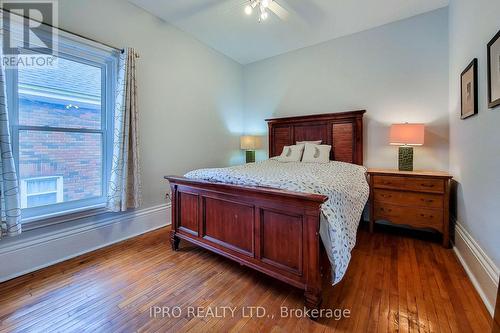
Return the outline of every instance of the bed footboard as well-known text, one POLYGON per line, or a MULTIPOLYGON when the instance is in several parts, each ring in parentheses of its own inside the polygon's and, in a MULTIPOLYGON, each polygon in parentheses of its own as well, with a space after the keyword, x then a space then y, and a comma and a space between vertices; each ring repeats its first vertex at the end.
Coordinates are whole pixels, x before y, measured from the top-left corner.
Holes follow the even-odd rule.
POLYGON ((174 250, 178 250, 180 239, 185 240, 299 288, 305 291, 305 305, 310 309, 318 308, 321 302, 320 239, 319 233, 321 205, 328 199, 323 195, 299 193, 269 188, 252 187, 215 183, 189 179, 180 177, 164 177, 170 182, 172 197, 172 226, 171 243, 174 250))

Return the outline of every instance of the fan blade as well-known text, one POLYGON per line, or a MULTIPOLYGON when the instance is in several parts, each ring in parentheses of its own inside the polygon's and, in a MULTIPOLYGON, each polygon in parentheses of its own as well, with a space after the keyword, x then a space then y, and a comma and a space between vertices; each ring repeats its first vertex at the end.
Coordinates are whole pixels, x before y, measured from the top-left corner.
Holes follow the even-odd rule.
MULTIPOLYGON (((249 0, 224 0, 218 7, 219 11, 225 13, 234 13, 235 11, 244 9, 246 5, 247 5, 251 4, 249 0)), ((256 6, 251 6, 255 9, 256 6)))
POLYGON ((282 20, 284 20, 288 19, 290 13, 276 1, 272 1, 269 6, 268 9, 271 11, 282 20))

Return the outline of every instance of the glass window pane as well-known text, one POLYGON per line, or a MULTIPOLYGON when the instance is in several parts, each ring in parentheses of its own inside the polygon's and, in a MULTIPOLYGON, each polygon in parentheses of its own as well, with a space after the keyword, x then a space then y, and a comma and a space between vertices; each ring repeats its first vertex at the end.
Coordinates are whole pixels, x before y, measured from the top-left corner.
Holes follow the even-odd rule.
POLYGON ((40 193, 53 192, 57 192, 57 178, 48 178, 46 179, 36 179, 27 181, 27 193, 28 195, 40 193))
MULTIPOLYGON (((63 202, 93 198, 102 196, 102 135, 98 133, 80 133, 22 130, 19 133, 19 167, 20 179, 25 179, 41 177, 62 177, 63 185, 63 202)), ((22 196, 30 193, 22 193, 22 196)))
POLYGON ((57 68, 44 67, 33 69, 26 67, 20 67, 18 71, 19 116, 19 124, 31 126, 46 126, 68 128, 80 128, 101 129, 101 93, 102 83, 101 68, 62 58, 59 58, 57 68))
POLYGON ((57 194, 55 193, 49 193, 47 194, 38 195, 32 196, 28 196, 27 201, 27 208, 29 208, 53 204, 57 203, 57 194))

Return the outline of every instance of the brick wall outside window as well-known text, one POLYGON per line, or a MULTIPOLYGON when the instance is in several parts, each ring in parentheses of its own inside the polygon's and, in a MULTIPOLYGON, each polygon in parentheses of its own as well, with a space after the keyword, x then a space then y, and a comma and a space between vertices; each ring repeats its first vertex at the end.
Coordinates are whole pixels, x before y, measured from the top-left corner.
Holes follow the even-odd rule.
MULTIPOLYGON (((101 196, 102 150, 101 134, 89 133, 77 133, 42 131, 30 131, 24 130, 19 133, 19 170, 21 179, 51 176, 63 176, 64 201, 69 201, 101 196)), ((72 107, 67 110, 66 105, 78 105, 78 103, 60 100, 49 101, 41 101, 26 95, 19 98, 19 115, 21 125, 63 127, 68 128, 86 128, 99 129, 101 125, 101 111, 99 105, 80 105, 78 109, 72 107)))

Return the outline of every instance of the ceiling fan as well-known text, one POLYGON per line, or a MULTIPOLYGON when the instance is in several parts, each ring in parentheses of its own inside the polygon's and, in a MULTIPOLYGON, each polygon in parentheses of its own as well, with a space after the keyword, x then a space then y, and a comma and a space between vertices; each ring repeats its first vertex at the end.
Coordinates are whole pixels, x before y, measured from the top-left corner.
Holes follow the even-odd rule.
POLYGON ((258 14, 258 21, 261 22, 267 20, 270 12, 273 13, 281 19, 286 20, 290 13, 275 0, 248 0, 248 3, 245 8, 245 13, 248 15, 252 15, 255 9, 258 14))

